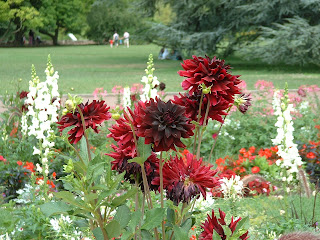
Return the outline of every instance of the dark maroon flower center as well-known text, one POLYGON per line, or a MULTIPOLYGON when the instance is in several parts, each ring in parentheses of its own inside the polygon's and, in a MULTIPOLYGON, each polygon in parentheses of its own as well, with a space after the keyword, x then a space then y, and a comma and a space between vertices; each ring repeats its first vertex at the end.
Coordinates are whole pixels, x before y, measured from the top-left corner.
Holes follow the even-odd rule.
POLYGON ((171 125, 173 122, 174 124, 175 118, 172 113, 171 111, 166 111, 163 116, 163 122, 167 125, 171 125))

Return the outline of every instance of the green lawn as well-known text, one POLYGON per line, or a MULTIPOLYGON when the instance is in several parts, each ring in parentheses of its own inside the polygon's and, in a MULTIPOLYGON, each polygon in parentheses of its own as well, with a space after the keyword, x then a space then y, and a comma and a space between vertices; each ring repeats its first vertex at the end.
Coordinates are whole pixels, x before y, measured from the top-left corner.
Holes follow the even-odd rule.
MULTIPOLYGON (((31 64, 34 64, 41 80, 44 80, 44 71, 46 64, 47 55, 51 54, 53 65, 60 75, 59 88, 65 93, 69 92, 72 86, 75 93, 92 93, 96 87, 102 87, 110 91, 114 85, 125 85, 140 82, 141 78, 145 73, 144 71, 149 54, 152 53, 155 59, 155 74, 159 80, 165 82, 167 86, 167 91, 181 91, 180 85, 183 78, 178 75, 177 71, 181 69, 180 61, 162 60, 157 59, 160 48, 154 45, 132 46, 128 49, 122 47, 116 48, 112 48, 100 45, 101 46, 72 46, 50 47, 26 48, 0 48, 0 81, 1 83, 0 94, 4 94, 6 91, 11 92, 15 91, 18 79, 22 78, 21 89, 27 89, 30 78, 30 74, 31 64)), ((297 88, 302 84, 320 84, 320 68, 313 66, 298 67, 300 66, 268 65, 253 61, 249 62, 235 57, 227 58, 227 63, 233 67, 233 74, 238 74, 243 76, 240 78, 246 81, 249 89, 254 89, 254 83, 260 79, 271 81, 280 88, 284 87, 285 80, 291 89, 297 88)))

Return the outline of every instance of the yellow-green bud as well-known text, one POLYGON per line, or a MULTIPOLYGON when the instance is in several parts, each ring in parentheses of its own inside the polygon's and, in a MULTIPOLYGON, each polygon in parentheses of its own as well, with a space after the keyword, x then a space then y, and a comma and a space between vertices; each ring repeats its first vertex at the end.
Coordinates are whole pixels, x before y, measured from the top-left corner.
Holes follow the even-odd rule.
POLYGON ((65 102, 65 106, 68 111, 73 112, 75 108, 75 105, 73 101, 69 99, 70 100, 68 100, 65 102))
POLYGON ((71 173, 73 171, 74 167, 72 159, 68 159, 70 160, 68 161, 67 165, 63 165, 64 171, 67 173, 71 173))
POLYGON ((120 118, 120 114, 118 113, 113 113, 112 116, 113 119, 118 120, 120 118))
POLYGON ((66 115, 69 111, 65 108, 64 110, 63 108, 62 115, 66 115))

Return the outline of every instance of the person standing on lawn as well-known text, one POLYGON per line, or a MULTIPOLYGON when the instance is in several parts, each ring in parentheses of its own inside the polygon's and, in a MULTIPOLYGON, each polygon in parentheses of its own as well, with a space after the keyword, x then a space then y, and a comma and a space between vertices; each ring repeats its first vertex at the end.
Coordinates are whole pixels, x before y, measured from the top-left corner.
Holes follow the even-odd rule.
POLYGON ((114 35, 113 36, 113 45, 116 47, 118 47, 119 42, 118 44, 119 40, 119 34, 115 31, 114 35))
POLYGON ((124 40, 124 46, 128 48, 129 48, 129 38, 130 34, 127 32, 125 32, 123 36, 124 40))

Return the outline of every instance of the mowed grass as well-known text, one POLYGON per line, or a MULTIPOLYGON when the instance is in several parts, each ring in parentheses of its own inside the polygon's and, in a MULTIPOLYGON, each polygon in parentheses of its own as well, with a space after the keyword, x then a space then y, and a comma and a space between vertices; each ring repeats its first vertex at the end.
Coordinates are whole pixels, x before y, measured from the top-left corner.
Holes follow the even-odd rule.
MULTIPOLYGON (((181 86, 181 82, 184 78, 180 77, 176 72, 182 69, 181 65, 181 61, 165 60, 157 60, 160 47, 153 45, 141 45, 137 46, 133 45, 128 49, 121 46, 117 48, 111 48, 105 45, 100 45, 96 46, 71 46, 49 47, 25 48, 0 48, 0 96, 6 92, 16 92, 18 81, 20 85, 20 89, 28 89, 28 82, 31 77, 31 64, 35 65, 37 73, 41 80, 45 79, 44 68, 45 70, 48 53, 51 55, 52 62, 55 68, 59 73, 60 77, 59 82, 59 89, 64 93, 72 92, 75 93, 90 94, 97 88, 105 88, 109 93, 114 85, 130 85, 134 83, 139 83, 142 77, 145 73, 146 64, 150 53, 154 55, 155 70, 154 74, 158 77, 158 79, 166 84, 168 92, 177 92, 182 91, 181 86), (22 79, 21 83, 18 79, 22 79)), ((243 60, 238 57, 231 57, 226 59, 227 64, 231 64, 233 74, 241 75, 241 79, 245 80, 249 89, 254 89, 254 83, 258 80, 272 81, 276 87, 283 88, 287 81, 290 89, 295 89, 304 84, 320 84, 320 67, 308 65, 304 66, 268 65, 255 61, 247 61, 243 60)))

